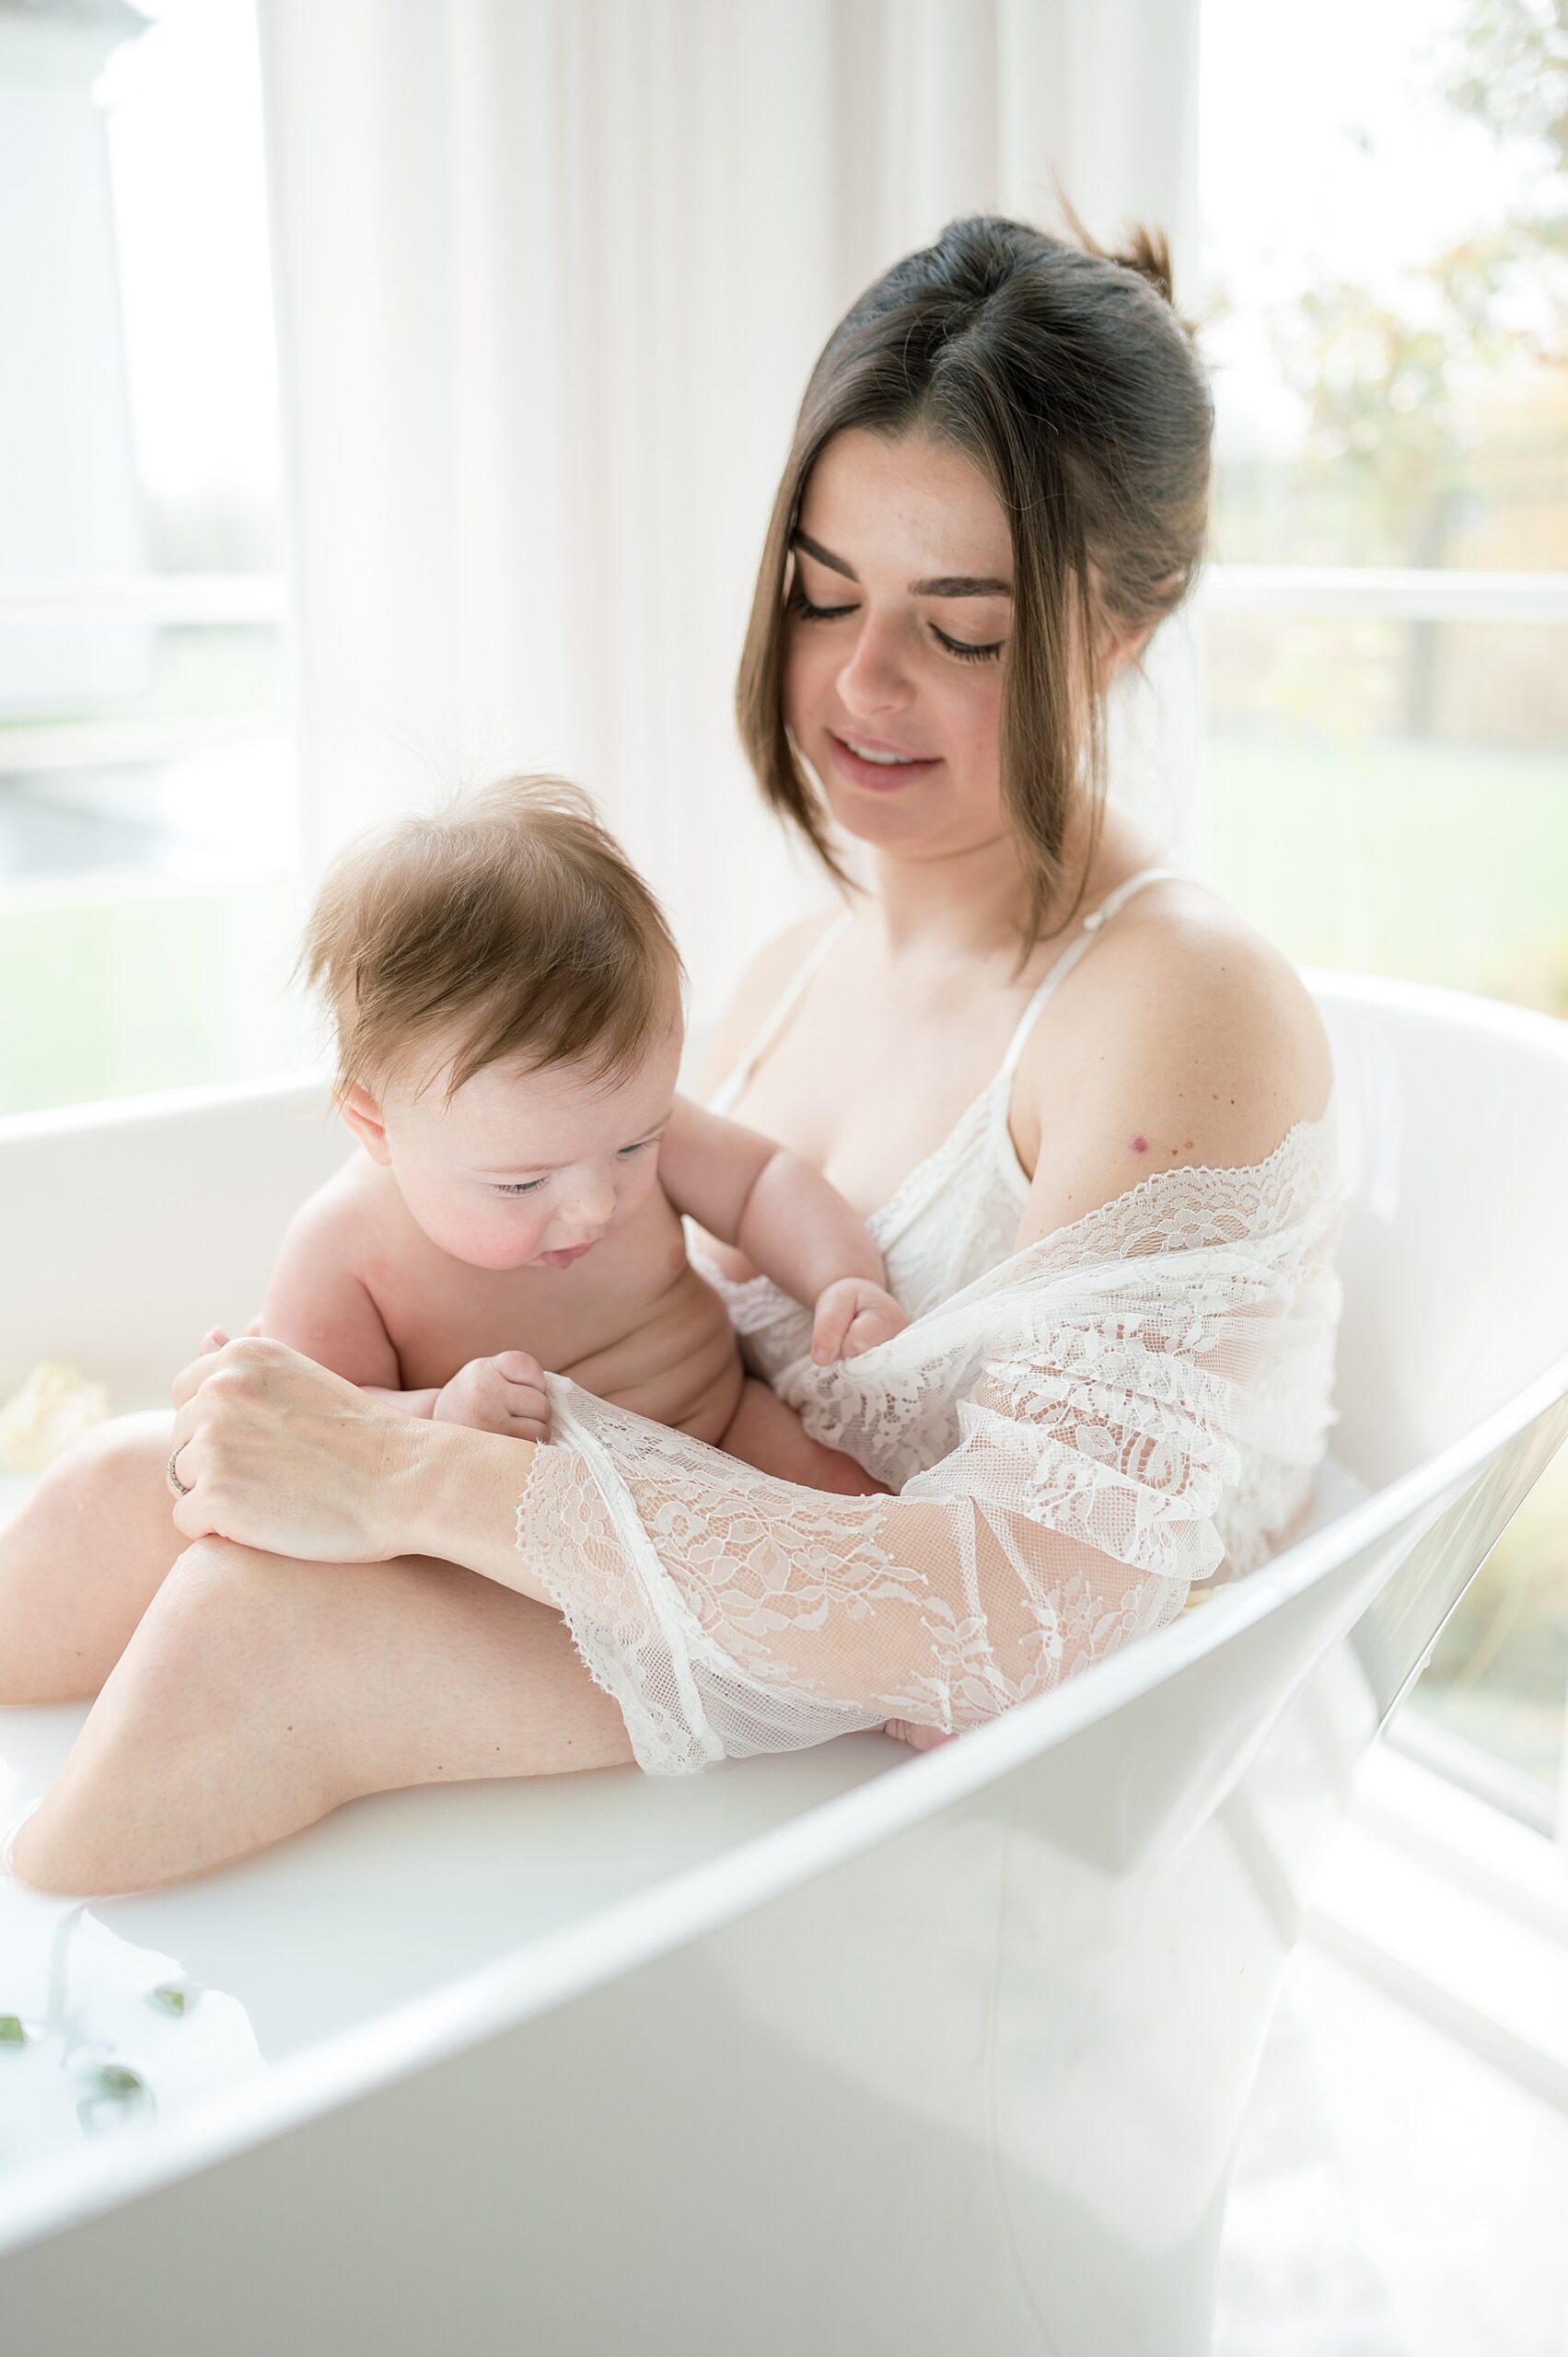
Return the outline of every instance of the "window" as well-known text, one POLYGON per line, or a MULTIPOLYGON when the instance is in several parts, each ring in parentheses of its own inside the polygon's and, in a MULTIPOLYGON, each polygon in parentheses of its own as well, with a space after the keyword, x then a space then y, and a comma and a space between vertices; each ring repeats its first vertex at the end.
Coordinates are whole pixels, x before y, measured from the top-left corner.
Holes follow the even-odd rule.
POLYGON ((258 1074, 306 1062, 309 1046, 285 984, 295 922, 296 789, 286 712, 278 447, 258 68, 252 0, 146 0, 146 6, 0 14, 0 206, 29 233, 8 242, 0 291, 9 355, 0 388, 0 1112, 258 1074))
MULTIPOLYGON (((1206 327, 1219 418, 1214 573, 1206 595, 1209 819, 1214 881, 1295 958, 1436 981, 1568 1015, 1568 378, 1561 331, 1568 312, 1568 52, 1551 0, 1323 0, 1307 41, 1295 18, 1237 0, 1204 0, 1201 109, 1206 327)), ((1550 1823, 1560 1773, 1568 1673, 1568 1455, 1560 1457, 1473 1585, 1415 1694, 1417 1721, 1454 1771, 1537 1821, 1550 1823)))

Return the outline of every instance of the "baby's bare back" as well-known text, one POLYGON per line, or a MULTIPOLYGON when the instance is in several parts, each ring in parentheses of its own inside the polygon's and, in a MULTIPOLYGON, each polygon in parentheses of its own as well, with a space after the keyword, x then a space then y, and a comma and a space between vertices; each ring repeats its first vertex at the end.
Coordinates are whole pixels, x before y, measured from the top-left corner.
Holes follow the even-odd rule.
MULTIPOLYGON (((586 1257, 566 1268, 479 1269, 434 1245, 412 1218, 389 1170, 358 1155, 308 1206, 285 1244, 290 1272, 282 1298, 343 1299, 346 1319, 367 1300, 396 1364, 396 1375, 367 1376, 346 1341, 339 1373, 411 1391, 441 1387, 471 1360, 520 1350, 607 1399, 716 1444, 734 1413, 743 1381, 738 1352, 722 1305, 688 1262, 681 1222, 660 1187, 624 1225, 611 1230, 586 1257)), ((333 1340, 318 1328, 292 1334, 270 1301, 266 1330, 331 1364, 333 1340)))

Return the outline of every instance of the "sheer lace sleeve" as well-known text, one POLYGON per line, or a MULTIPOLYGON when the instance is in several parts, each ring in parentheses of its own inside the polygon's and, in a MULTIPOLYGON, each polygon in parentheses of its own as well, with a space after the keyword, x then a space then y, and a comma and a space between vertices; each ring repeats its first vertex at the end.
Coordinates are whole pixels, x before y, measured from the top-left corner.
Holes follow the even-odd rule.
POLYGON ((688 1772, 721 1757, 798 1747, 894 1717, 952 1732, 993 1715, 1175 1617, 1194 1584, 1250 1570, 1304 1503, 1327 1433, 1339 1289, 1331 1262, 1342 1202, 1331 1118, 1297 1126, 1263 1164, 1167 1172, 1013 1257, 871 1353, 829 1370, 801 1361, 778 1385, 815 1436, 851 1453, 899 1494, 843 1499, 796 1487, 552 1378, 554 1439, 536 1451, 517 1520, 518 1545, 560 1608, 589 1671, 621 1707, 638 1762, 652 1772, 688 1772))

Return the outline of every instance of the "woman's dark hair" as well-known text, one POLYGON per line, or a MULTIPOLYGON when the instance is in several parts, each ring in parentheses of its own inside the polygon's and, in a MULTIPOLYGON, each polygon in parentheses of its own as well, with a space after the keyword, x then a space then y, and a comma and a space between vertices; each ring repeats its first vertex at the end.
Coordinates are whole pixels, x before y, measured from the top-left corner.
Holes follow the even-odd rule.
MULTIPOLYGON (((853 427, 895 439, 916 433, 965 453, 990 482, 1008 519, 1014 556, 1014 621, 1006 661, 1001 733, 1001 791, 1029 873, 1030 904, 1024 950, 1046 934, 1046 916, 1062 893, 1063 833, 1086 747, 1072 682, 1071 648, 1095 648, 1106 625, 1123 631, 1151 626, 1179 605, 1202 564, 1205 534, 1214 408, 1190 330, 1172 307, 1168 246, 1161 234, 1138 227, 1120 255, 1095 247, 1069 210, 1076 245, 1005 218, 978 217, 953 222, 934 245, 902 259, 861 296, 829 339, 808 382, 767 534, 737 690, 742 742, 766 798, 802 830, 831 873, 846 881, 826 839, 824 817, 788 737, 783 705, 787 570, 807 475, 830 439, 853 427)), ((1100 698, 1090 696, 1086 734, 1096 837, 1103 811, 1106 750, 1100 698)))

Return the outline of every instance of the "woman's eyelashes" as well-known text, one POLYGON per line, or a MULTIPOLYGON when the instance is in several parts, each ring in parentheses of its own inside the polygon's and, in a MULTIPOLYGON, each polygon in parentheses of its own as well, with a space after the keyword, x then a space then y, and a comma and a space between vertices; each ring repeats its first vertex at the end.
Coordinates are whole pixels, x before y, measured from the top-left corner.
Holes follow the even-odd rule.
MULTIPOLYGON (((969 662, 985 662, 996 660, 1005 650, 1006 641, 978 644, 956 639, 932 622, 929 626, 932 637, 944 651, 959 660, 969 662)), ((804 622, 823 623, 841 620, 860 610, 855 605, 821 606, 811 603, 797 582, 791 591, 790 611, 804 622)))
POLYGON ((963 661, 983 662, 996 659, 1004 652, 1005 642, 1000 641, 978 644, 952 638, 934 624, 932 628, 934 635, 947 651, 963 661))
POLYGON ((840 619, 857 610, 854 605, 823 606, 811 603, 798 581, 792 587, 789 599, 789 611, 805 621, 819 622, 840 619))

